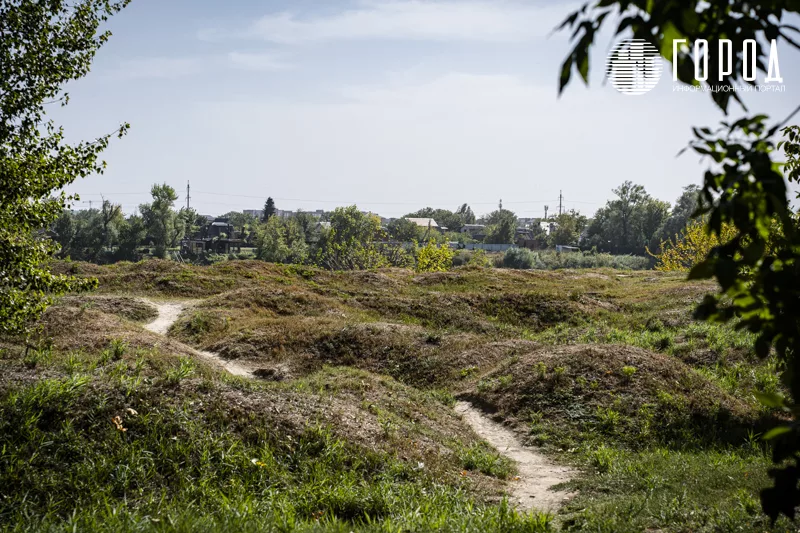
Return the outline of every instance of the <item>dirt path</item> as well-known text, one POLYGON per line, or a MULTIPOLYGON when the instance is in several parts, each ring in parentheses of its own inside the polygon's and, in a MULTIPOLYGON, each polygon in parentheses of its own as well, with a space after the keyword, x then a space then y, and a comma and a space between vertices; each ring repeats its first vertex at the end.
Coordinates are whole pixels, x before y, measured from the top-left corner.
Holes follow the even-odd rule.
MULTIPOLYGON (((155 320, 143 326, 148 330, 161 335, 166 335, 171 325, 175 323, 187 305, 181 302, 161 303, 145 300, 149 304, 153 306, 157 309, 158 315, 155 320)), ((211 352, 203 351, 189 348, 200 357, 210 361, 223 368, 233 375, 247 377, 252 377, 252 373, 249 369, 234 362, 228 361, 211 352)))
POLYGON ((570 468, 556 464, 540 453, 530 448, 524 447, 512 432, 491 420, 467 402, 457 402, 455 409, 476 434, 489 443, 501 453, 517 463, 519 480, 510 482, 511 495, 510 501, 522 509, 534 509, 546 511, 556 511, 561 504, 570 497, 569 493, 552 491, 550 487, 569 481, 575 472, 570 468))

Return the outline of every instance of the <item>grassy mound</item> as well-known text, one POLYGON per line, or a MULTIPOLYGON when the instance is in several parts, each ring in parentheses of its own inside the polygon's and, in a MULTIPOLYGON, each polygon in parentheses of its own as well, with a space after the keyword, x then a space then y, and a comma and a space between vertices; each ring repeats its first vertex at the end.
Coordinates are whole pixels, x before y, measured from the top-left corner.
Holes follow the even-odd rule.
POLYGON ((705 377, 674 357, 623 345, 574 345, 543 348, 506 362, 480 378, 469 396, 521 425, 525 424, 536 442, 544 443, 551 439, 558 447, 571 448, 585 441, 613 441, 636 447, 655 444, 686 446, 714 443, 742 443, 759 415, 757 407, 729 394, 705 377))
POLYGON ((92 309, 100 311, 104 313, 118 316, 136 322, 148 322, 156 318, 158 314, 156 309, 148 303, 136 298, 124 296, 81 295, 79 296, 66 296, 59 301, 59 306, 64 307, 70 307, 82 309, 92 309))
POLYGON ((127 320, 92 309, 77 310, 66 305, 49 310, 46 319, 54 345, 32 370, 19 347, 7 346, 0 363, 0 508, 0 523, 22 530, 146 531, 295 530, 337 531, 384 530, 545 531, 548 519, 539 515, 521 515, 493 502, 500 498, 502 480, 513 474, 512 465, 483 443, 453 414, 448 394, 419 391, 390 379, 354 369, 325 368, 298 381, 275 383, 231 378, 191 358, 175 355, 176 342, 143 349, 152 336, 127 320), (108 335, 121 340, 105 348, 108 335))
MULTIPOLYGON (((84 301, 83 297, 79 300, 65 299, 47 310, 42 321, 45 344, 63 352, 87 352, 114 351, 130 348, 131 350, 144 352, 155 349, 160 349, 181 356, 191 355, 192 351, 189 347, 145 330, 138 324, 116 315, 103 312, 102 306, 75 304, 79 301, 84 301)), ((137 317, 146 314, 137 307, 135 312, 137 317)), ((44 357, 49 352, 45 349, 40 351, 38 355, 44 357)), ((108 305, 116 311, 120 308, 114 303, 108 305)), ((36 357, 37 353, 31 353, 29 357, 36 357)))

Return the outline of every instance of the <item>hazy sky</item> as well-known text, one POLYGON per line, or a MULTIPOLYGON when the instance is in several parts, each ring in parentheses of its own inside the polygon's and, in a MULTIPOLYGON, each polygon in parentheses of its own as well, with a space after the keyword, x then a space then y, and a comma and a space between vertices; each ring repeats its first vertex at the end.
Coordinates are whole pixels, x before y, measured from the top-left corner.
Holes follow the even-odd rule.
MULTIPOLYGON (((707 94, 675 93, 668 65, 657 88, 642 96, 625 96, 603 81, 604 58, 614 42, 609 33, 596 46, 589 89, 575 82, 558 98, 557 73, 568 48, 567 34, 547 35, 571 10, 568 3, 494 0, 384 1, 135 0, 108 25, 115 35, 97 56, 91 75, 69 87, 71 105, 53 112, 71 139, 92 138, 129 121, 133 127, 127 137, 115 141, 105 154, 109 167, 105 175, 86 178, 67 189, 97 203, 103 194, 129 212, 148 199, 153 182, 166 182, 178 190, 184 205, 187 179, 191 181, 193 207, 206 214, 261 207, 269 195, 281 209, 325 209, 352 204, 388 216, 398 216, 425 206, 450 208, 467 201, 478 214, 493 210, 499 201, 522 216, 542 216, 545 204, 554 212, 562 189, 566 206, 590 214, 612 196, 611 190, 626 179, 643 184, 652 195, 673 202, 685 185, 700 182, 705 164, 692 154, 674 157, 691 137, 691 125, 713 125, 723 118, 707 94)), ((800 54, 781 47, 780 66, 787 92, 747 95, 749 108, 783 118, 800 100, 800 54)))

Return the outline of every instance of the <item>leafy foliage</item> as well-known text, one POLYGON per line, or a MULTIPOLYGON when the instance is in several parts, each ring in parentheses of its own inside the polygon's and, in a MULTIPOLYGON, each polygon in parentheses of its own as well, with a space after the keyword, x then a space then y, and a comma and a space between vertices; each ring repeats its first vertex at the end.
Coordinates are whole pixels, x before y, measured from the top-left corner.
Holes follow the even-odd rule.
POLYGON ((152 203, 140 205, 140 209, 148 231, 148 235, 153 239, 155 246, 155 256, 165 258, 167 248, 176 246, 178 240, 182 237, 185 226, 179 217, 178 213, 173 210, 174 203, 178 197, 174 188, 165 183, 161 185, 155 184, 151 187, 152 203))
POLYGON ((87 75, 95 53, 111 34, 98 31, 100 24, 126 5, 128 1, 86 0, 68 2, 61 0, 8 0, 0 4, 0 144, 0 260, 0 333, 12 334, 28 332, 30 322, 41 315, 52 296, 68 291, 88 289, 94 286, 93 282, 51 274, 44 266, 45 260, 57 250, 57 245, 39 233, 56 220, 74 197, 55 193, 78 178, 96 172, 101 173, 106 166, 98 157, 114 134, 121 136, 128 129, 126 125, 93 141, 71 145, 64 143, 64 131, 46 118, 46 104, 54 102, 68 103, 68 95, 61 92, 64 84, 87 75))
POLYGON ((451 268, 454 252, 449 245, 445 244, 437 246, 432 242, 428 242, 425 246, 420 248, 417 253, 416 272, 435 272, 446 271, 451 268))
POLYGON ((662 251, 657 255, 653 255, 659 260, 654 269, 661 271, 682 271, 689 272, 691 268, 705 260, 711 250, 733 238, 735 234, 734 228, 729 225, 723 226, 721 235, 709 233, 704 222, 698 220, 691 222, 674 240, 669 240, 661 243, 660 247, 662 251))
POLYGON ((514 242, 517 224, 517 219, 516 214, 509 210, 501 208, 492 212, 483 218, 482 221, 486 226, 486 236, 483 242, 491 244, 510 244, 514 242))
POLYGON ((302 227, 293 219, 285 221, 273 216, 258 229, 256 237, 256 257, 269 262, 302 264, 307 261, 309 253, 302 227))
POLYGON ((370 269, 388 265, 387 260, 380 252, 375 242, 382 233, 379 219, 376 215, 361 213, 355 205, 344 208, 337 208, 330 217, 331 228, 321 239, 318 253, 320 265, 332 270, 370 269))
POLYGON ((571 210, 555 217, 554 218, 555 225, 553 230, 549 236, 548 241, 551 246, 560 245, 566 245, 577 246, 582 232, 586 227, 588 222, 587 217, 574 210, 571 210))
MULTIPOLYGON (((689 276, 693 279, 715 278, 720 284, 720 294, 707 296, 696 312, 698 318, 726 321, 736 318, 739 326, 756 334, 755 351, 765 358, 773 347, 785 366, 783 377, 795 400, 800 399, 800 373, 797 368, 800 349, 800 235, 787 198, 787 190, 780 166, 771 159, 776 148, 774 137, 795 113, 781 123, 767 127, 768 116, 760 114, 733 121, 714 131, 709 128, 695 128, 691 149, 711 160, 713 165, 706 171, 700 205, 695 215, 707 216, 710 230, 721 239, 725 225, 734 227, 734 237, 713 248, 706 259, 692 268, 689 276), (773 232, 776 220, 781 234, 773 232)), ((783 23, 785 17, 800 12, 800 5, 792 1, 775 1, 755 4, 742 0, 720 3, 692 2, 601 1, 573 12, 559 28, 574 27, 575 46, 562 66, 560 90, 569 83, 573 65, 587 82, 589 49, 609 14, 619 14, 617 32, 630 31, 634 37, 652 42, 672 65, 681 81, 695 85, 693 56, 686 51, 673 52, 673 38, 710 40, 708 57, 710 94, 716 105, 726 112, 731 97, 742 103, 734 87, 744 70, 744 42, 751 39, 762 45, 756 47, 756 69, 766 73, 765 54, 770 40, 784 40, 797 49, 800 45, 787 34, 798 29, 783 23), (721 58, 717 41, 722 38, 732 40, 732 64, 719 76, 721 58)), ((779 466, 769 471, 775 485, 761 492, 762 510, 774 520, 783 514, 793 519, 800 500, 800 429, 796 423, 786 429, 774 431, 773 459, 779 466)), ((786 138, 781 144, 790 162, 785 167, 789 181, 800 181, 796 163, 799 146, 796 127, 782 130, 786 138)), ((772 406, 784 405, 780 399, 765 398, 772 406)))
POLYGON ((271 217, 275 215, 276 210, 274 201, 272 197, 268 197, 265 203, 262 213, 262 221, 267 222, 271 217))
POLYGON ((605 206, 597 211, 587 233, 587 245, 595 247, 599 250, 619 254, 644 254, 647 246, 657 234, 667 216, 669 207, 667 203, 653 198, 646 192, 643 186, 627 181, 613 191, 617 198, 608 202, 605 206))

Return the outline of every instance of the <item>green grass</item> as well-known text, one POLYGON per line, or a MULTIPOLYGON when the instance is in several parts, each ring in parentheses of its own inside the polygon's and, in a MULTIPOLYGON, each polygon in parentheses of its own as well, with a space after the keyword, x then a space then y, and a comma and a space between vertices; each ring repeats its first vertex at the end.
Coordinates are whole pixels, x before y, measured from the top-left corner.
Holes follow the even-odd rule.
MULTIPOLYGON (((162 379, 152 377, 139 366, 121 361, 88 373, 77 372, 67 377, 43 379, 6 388, 0 398, 0 522, 6 531, 72 530, 111 531, 282 530, 367 530, 385 531, 431 529, 462 531, 545 531, 549 519, 538 515, 522 515, 498 505, 483 505, 458 484, 445 483, 418 466, 387 453, 363 448, 336 437, 329 427, 312 424, 299 432, 281 431, 260 412, 231 412, 222 395, 230 387, 217 381, 188 381, 192 366, 183 359, 168 370, 162 379), (142 384, 132 393, 122 385, 121 377, 142 379, 142 384)), ((468 457, 481 469, 496 475, 506 475, 507 462, 469 447, 468 457)))
POLYGON ((11 344, 0 358, 0 531, 541 531, 785 531, 786 521, 771 527, 760 512, 757 492, 768 484, 769 457, 758 437, 770 412, 756 403, 753 391, 781 391, 775 360, 757 361, 752 350, 753 336, 728 326, 693 322, 689 311, 712 285, 684 281, 681 275, 603 269, 591 271, 531 271, 469 268, 427 275, 399 269, 332 273, 312 268, 239 261, 202 267, 154 261, 101 267, 83 264, 62 265, 75 273, 100 277, 102 301, 70 300, 48 317, 53 342, 23 355, 11 344), (474 400, 560 462, 573 463, 582 473, 567 486, 578 495, 555 516, 511 512, 499 498, 516 468, 500 453, 474 437, 451 410, 456 398, 474 400), (170 331, 170 342, 144 333, 138 324, 148 314, 128 295, 156 298, 205 298, 170 331), (195 359, 176 339, 259 368, 286 368, 284 381, 271 383, 243 380, 220 374, 195 359))
POLYGON ((659 447, 637 452, 602 445, 576 452, 580 463, 585 465, 590 472, 587 476, 569 484, 579 495, 563 510, 563 530, 617 533, 652 531, 681 531, 704 532, 733 531, 792 531, 795 527, 783 518, 773 527, 761 512, 757 494, 770 483, 766 475, 771 459, 757 446, 683 451, 659 447))

